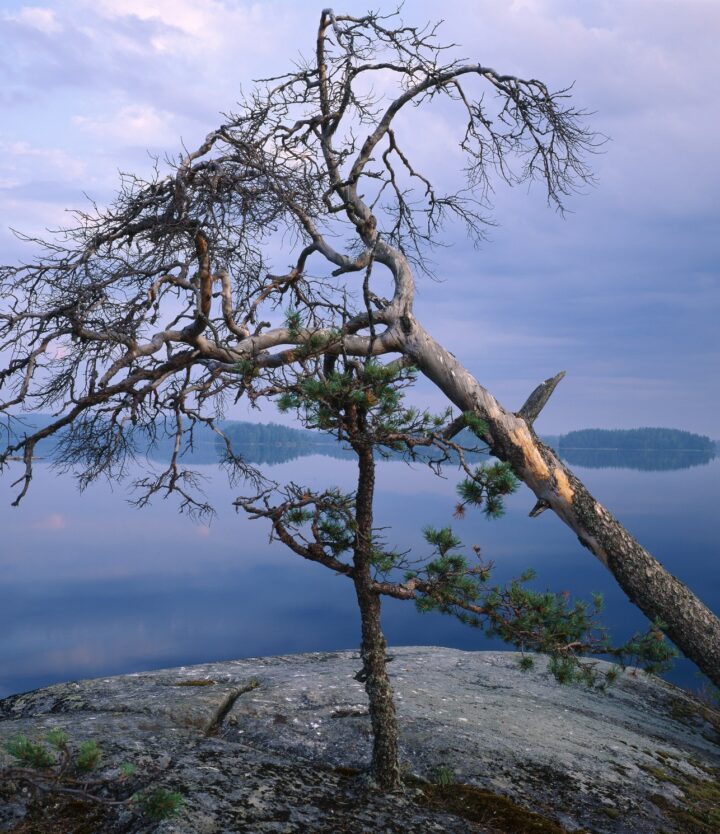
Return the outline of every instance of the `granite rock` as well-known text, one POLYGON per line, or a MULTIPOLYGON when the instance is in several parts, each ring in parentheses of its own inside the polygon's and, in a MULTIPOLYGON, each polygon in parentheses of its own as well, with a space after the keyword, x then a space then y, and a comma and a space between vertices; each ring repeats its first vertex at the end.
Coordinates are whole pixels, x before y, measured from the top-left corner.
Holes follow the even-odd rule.
MULTIPOLYGON (((600 834, 655 834, 660 831, 711 832, 718 815, 712 788, 720 774, 720 715, 659 678, 625 671, 607 693, 555 683, 541 658, 530 671, 521 671, 515 653, 414 647, 393 649, 389 667, 396 696, 401 736, 401 752, 410 785, 405 792, 387 795, 373 789, 361 775, 369 760, 371 740, 366 695, 354 676, 361 666, 357 653, 343 652, 239 660, 63 684, 0 700, 0 746, 21 733, 40 740, 51 728, 61 728, 76 742, 94 738, 103 749, 102 772, 111 775, 126 760, 153 774, 153 783, 184 793, 185 803, 178 817, 155 824, 125 809, 92 809, 0 784, 0 832, 162 832, 180 834, 381 832, 584 831, 600 834), (436 780, 439 772, 456 784, 495 794, 539 815, 536 829, 527 822, 510 823, 486 804, 482 815, 458 813, 458 804, 429 801, 422 785, 436 780), (55 828, 43 828, 43 819, 55 819, 55 828)), ((9 755, 0 752, 0 767, 11 764, 9 755)))

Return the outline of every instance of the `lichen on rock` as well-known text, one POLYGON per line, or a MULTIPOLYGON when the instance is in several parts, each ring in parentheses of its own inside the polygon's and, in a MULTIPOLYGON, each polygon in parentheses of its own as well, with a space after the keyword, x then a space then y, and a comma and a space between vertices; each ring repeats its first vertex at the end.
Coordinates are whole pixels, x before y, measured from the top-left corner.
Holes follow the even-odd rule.
MULTIPOLYGON (((154 773, 159 787, 184 794, 185 802, 177 819, 157 824, 128 811, 86 807, 47 795, 37 797, 0 781, 0 831, 22 834, 105 832, 112 834, 227 832, 340 834, 344 832, 539 832, 585 831, 600 834, 650 834, 659 831, 707 834, 718 819, 717 777, 720 773, 719 714, 671 685, 642 673, 623 672, 608 693, 557 684, 540 660, 531 671, 520 671, 516 653, 462 651, 440 648, 394 648, 390 670, 397 700, 406 788, 400 795, 375 791, 363 776, 370 757, 370 726, 364 689, 354 677, 361 665, 357 653, 345 652, 249 659, 57 685, 0 701, 0 748, 19 733, 38 740, 55 728, 80 742, 93 738, 101 746, 106 773, 130 760, 154 773)), ((0 752, 0 768, 9 764, 9 756, 0 752)))

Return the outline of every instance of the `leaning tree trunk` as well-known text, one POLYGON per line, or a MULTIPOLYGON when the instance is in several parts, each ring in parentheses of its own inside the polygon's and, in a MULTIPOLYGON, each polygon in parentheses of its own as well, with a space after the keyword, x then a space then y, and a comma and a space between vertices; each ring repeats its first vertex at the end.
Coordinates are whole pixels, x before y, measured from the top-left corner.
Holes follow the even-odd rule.
POLYGON ((409 313, 401 319, 401 351, 463 411, 472 411, 487 424, 489 431, 486 439, 493 455, 511 464, 515 472, 535 494, 538 500, 530 515, 537 515, 545 509, 551 509, 574 531, 578 538, 611 572, 630 600, 649 618, 663 622, 663 629, 678 648, 700 668, 714 684, 720 686, 720 620, 683 583, 670 573, 628 533, 622 525, 593 496, 553 451, 539 440, 533 430, 533 423, 563 374, 548 380, 536 388, 518 414, 506 411, 451 354, 435 341, 409 313))
POLYGON ((373 505, 375 477, 375 465, 371 447, 352 444, 358 456, 359 472, 356 506, 356 518, 357 528, 354 552, 353 580, 361 615, 362 633, 361 653, 365 686, 369 701, 369 709, 373 734, 373 744, 371 776, 382 789, 395 789, 400 783, 400 772, 398 752, 398 730, 392 689, 386 666, 386 642, 382 631, 380 618, 381 608, 380 596, 373 588, 371 572, 373 505))

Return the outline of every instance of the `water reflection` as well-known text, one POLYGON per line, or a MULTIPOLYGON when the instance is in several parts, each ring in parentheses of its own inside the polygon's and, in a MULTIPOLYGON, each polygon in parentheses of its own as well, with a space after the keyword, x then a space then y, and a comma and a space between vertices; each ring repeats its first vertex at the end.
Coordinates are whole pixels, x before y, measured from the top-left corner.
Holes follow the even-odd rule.
MULTIPOLYGON (((697 441, 705 441, 707 448, 669 448, 668 435, 677 447, 680 441, 674 435, 696 437, 676 430, 640 429, 631 431, 584 430, 560 437, 556 436, 544 438, 545 442, 557 449, 559 441, 563 441, 559 453, 570 465, 591 468, 632 469, 642 471, 671 471, 706 465, 716 457, 715 449, 707 438, 697 437, 697 441), (629 445, 626 435, 634 434, 643 448, 609 448, 614 440, 621 439, 619 445, 629 445), (573 448, 572 441, 576 436, 580 440, 590 438, 589 449, 582 442, 573 448), (663 441, 667 444, 650 447, 651 443, 663 441), (608 448, 601 448, 606 436, 608 448)), ((256 424, 238 421, 219 423, 231 440, 234 452, 252 465, 273 466, 316 455, 352 461, 355 456, 348 446, 339 442, 332 436, 322 432, 293 429, 273 424, 256 424)), ((187 442, 182 458, 186 464, 217 464, 224 458, 225 446, 213 431, 201 424, 194 429, 192 446, 187 442)), ((139 428, 132 436, 132 443, 138 456, 162 463, 171 458, 176 438, 167 435, 157 426, 157 434, 151 439, 139 428)), ((46 415, 32 415, 12 424, 15 430, 8 435, 16 438, 22 432, 37 430, 52 419, 46 415)), ((57 438, 45 438, 36 447, 37 456, 52 461, 56 456, 61 431, 57 438)), ((471 450, 478 443, 467 428, 455 438, 456 442, 471 450)), ((417 461, 422 462, 438 455, 435 450, 416 449, 417 461)), ((481 451, 470 451, 465 454, 466 461, 476 463, 488 458, 481 451)), ((387 460, 403 460, 403 453, 385 450, 387 460)))
MULTIPOLYGON (((679 470, 708 464, 716 457, 715 452, 709 449, 603 449, 568 448, 563 446, 560 452, 561 457, 571 465, 592 468, 632 469, 642 471, 660 471, 679 470)), ((309 437, 298 432, 298 440, 272 444, 243 442, 242 434, 238 431, 233 442, 234 451, 250 463, 261 465, 275 465, 314 455, 319 455, 354 461, 354 452, 333 438, 316 433, 309 437)), ((185 455, 184 460, 199 463, 217 463, 222 457, 223 445, 207 437, 185 455)), ((153 460, 167 460, 172 451, 172 444, 167 441, 157 443, 143 451, 153 460)), ((487 455, 476 450, 465 453, 467 462, 476 463, 487 459, 487 455)), ((417 458, 420 463, 437 454, 420 448, 417 452, 417 458)), ((477 443, 470 437, 458 437, 457 441, 470 449, 477 443)), ((403 453, 387 451, 387 460, 403 460, 403 453)))
MULTIPOLYGON (((354 460, 354 454, 347 444, 339 443, 333 435, 324 432, 294 429, 273 424, 257 424, 238 421, 222 422, 218 424, 231 440, 234 453, 252 464, 273 466, 306 457, 318 455, 345 460, 354 460), (266 438, 277 436, 272 442, 266 438)), ((184 462, 194 464, 217 464, 225 457, 225 444, 213 431, 203 424, 194 426, 191 443, 189 433, 184 436, 181 458, 184 462)), ((145 457, 151 461, 168 462, 174 451, 175 437, 157 425, 151 438, 142 427, 131 431, 126 439, 138 458, 145 457)), ((11 428, 0 426, 0 443, 8 439, 15 441, 22 435, 36 430, 48 424, 53 419, 46 415, 29 415, 13 422, 11 428)), ((38 458, 50 461, 57 459, 63 438, 68 436, 63 428, 56 436, 40 439, 35 448, 35 454, 38 458)), ((486 459, 487 455, 477 449, 479 441, 467 429, 453 439, 467 450, 463 455, 470 462, 486 459)), ((418 448, 415 453, 416 460, 421 461, 438 458, 438 450, 418 448)), ((407 454, 383 448, 378 454, 387 460, 404 460, 407 454)))
MULTIPOLYGON (((172 501, 159 501, 142 511, 127 505, 129 494, 122 484, 99 482, 80 495, 69 475, 59 475, 46 462, 37 463, 34 486, 20 508, 10 508, 12 472, 0 482, 0 696, 56 681, 213 660, 301 651, 356 648, 360 638, 351 582, 288 552, 280 543, 268 544, 268 529, 263 521, 251 521, 231 509, 235 493, 217 467, 193 461, 206 478, 206 494, 219 513, 209 526, 178 515, 172 501)), ((377 520, 392 547, 421 549, 421 527, 451 523, 468 546, 477 542, 496 564, 497 580, 505 581, 531 566, 538 572, 537 585, 586 597, 591 590, 606 594, 606 622, 618 640, 644 625, 643 617, 630 605, 610 575, 549 512, 533 520, 526 516, 535 499, 525 488, 509 499, 507 518, 491 523, 472 513, 463 521, 452 520, 455 477, 437 478, 424 466, 390 461, 379 466, 377 520)), ((654 471, 588 469, 578 473, 595 495, 675 574, 697 591, 710 607, 720 611, 720 562, 716 557, 718 535, 717 506, 720 499, 720 463, 717 459, 700 468, 654 471)), ((387 601, 383 616, 391 645, 443 645, 476 650, 493 645, 475 631, 440 615, 419 616, 410 603, 387 601)), ((268 474, 277 481, 351 489, 354 481, 353 461, 316 454, 268 466, 268 474)), ((693 667, 681 663, 672 679, 693 685, 693 667)))
POLYGON ((593 468, 631 469, 645 471, 658 471, 679 470, 709 464, 715 457, 715 453, 705 450, 630 450, 608 449, 567 449, 563 447, 560 453, 561 457, 571 465, 593 468))

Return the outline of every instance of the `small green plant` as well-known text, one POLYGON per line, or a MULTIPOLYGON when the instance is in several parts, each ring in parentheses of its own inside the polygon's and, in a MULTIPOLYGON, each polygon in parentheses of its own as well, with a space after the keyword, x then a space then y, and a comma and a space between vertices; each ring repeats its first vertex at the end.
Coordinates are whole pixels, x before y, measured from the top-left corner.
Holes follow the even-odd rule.
POLYGON ((523 654, 518 661, 519 668, 523 671, 528 671, 534 668, 535 663, 533 658, 531 656, 523 654))
POLYGON ((127 783, 137 774, 137 766, 126 761, 119 766, 119 777, 95 778, 89 783, 86 775, 99 767, 103 753, 95 740, 87 740, 74 747, 63 730, 56 728, 49 731, 41 742, 32 740, 21 734, 4 745, 6 752, 16 760, 16 765, 0 769, 0 781, 22 782, 30 788, 44 793, 69 794, 89 802, 107 805, 122 805, 135 806, 154 822, 177 815, 183 803, 183 798, 179 793, 160 788, 151 788, 128 795, 127 783))
POLYGON ((577 662, 574 657, 570 656, 555 655, 549 657, 548 667, 548 671, 553 675, 557 682, 563 685, 567 685, 578 682, 584 682, 591 686, 593 685, 594 681, 592 674, 592 670, 588 664, 582 664, 577 662))
POLYGON ((147 792, 135 795, 134 800, 142 810, 145 815, 149 817, 152 821, 158 822, 175 816, 179 813, 184 801, 182 795, 177 792, 168 791, 162 788, 158 788, 147 792))
POLYGON ((32 768, 44 769, 49 768, 56 764, 56 756, 42 744, 32 741, 23 735, 20 735, 8 742, 5 746, 6 751, 23 765, 32 768))
POLYGON ((78 748, 75 758, 76 765, 79 771, 87 772, 95 769, 98 765, 102 755, 100 749, 95 741, 91 740, 82 743, 78 748))
POLYGON ((62 730, 58 728, 54 728, 48 732, 45 738, 48 743, 55 749, 59 751, 63 751, 67 748, 68 740, 67 734, 62 730))
POLYGON ((434 783, 440 787, 449 787, 455 783, 456 779, 454 771, 446 765, 440 765, 435 767, 432 772, 434 783))
POLYGON ((620 669, 616 666, 611 666, 605 673, 605 680, 607 685, 610 686, 616 682, 620 672, 620 669))

